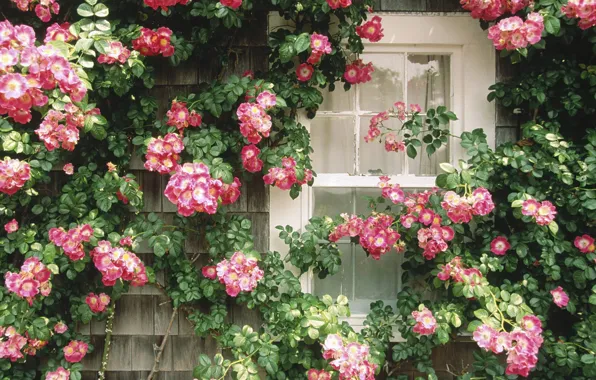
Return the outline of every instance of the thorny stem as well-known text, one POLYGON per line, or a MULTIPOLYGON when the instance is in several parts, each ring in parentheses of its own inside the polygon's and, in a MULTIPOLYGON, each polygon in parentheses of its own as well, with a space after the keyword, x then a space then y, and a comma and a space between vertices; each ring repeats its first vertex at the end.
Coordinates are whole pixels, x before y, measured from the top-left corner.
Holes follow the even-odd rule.
POLYGON ((159 371, 160 360, 169 337, 173 323, 178 312, 178 307, 174 307, 170 321, 164 337, 161 344, 157 350, 153 367, 146 380, 152 380, 153 378, 159 371))
POLYGON ((101 367, 98 373, 98 380, 105 380, 105 373, 108 367, 109 353, 111 344, 111 340, 113 327, 113 323, 115 315, 115 304, 114 302, 110 308, 109 307, 108 314, 108 318, 106 324, 106 330, 105 328, 106 335, 104 345, 104 349, 102 357, 101 367))

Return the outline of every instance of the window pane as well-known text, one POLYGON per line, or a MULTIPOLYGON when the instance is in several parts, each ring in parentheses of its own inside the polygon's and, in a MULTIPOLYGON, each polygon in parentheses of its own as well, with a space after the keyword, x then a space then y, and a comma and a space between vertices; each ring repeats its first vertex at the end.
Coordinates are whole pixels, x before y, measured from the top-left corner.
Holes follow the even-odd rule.
POLYGON ((408 99, 408 103, 414 103, 419 104, 424 112, 429 108, 435 108, 438 106, 443 105, 449 108, 451 87, 450 82, 450 57, 446 55, 408 55, 408 99))
MULTIPOLYGON (((366 136, 369 128, 371 117, 361 117, 360 134, 360 174, 378 175, 387 174, 392 175, 403 173, 404 152, 386 152, 384 144, 384 138, 380 144, 377 139, 368 143, 364 141, 364 136, 366 136)), ((398 119, 394 118, 384 121, 384 126, 396 130, 402 126, 398 119)))
POLYGON ((314 294, 320 296, 328 294, 334 298, 340 295, 344 295, 351 301, 353 298, 353 267, 352 244, 348 242, 349 243, 339 244, 339 248, 342 254, 342 263, 340 271, 335 275, 326 277, 325 279, 320 279, 315 274, 314 285, 314 294))
POLYGON ((360 56, 364 63, 372 62, 375 70, 372 76, 372 81, 359 85, 360 93, 359 101, 360 103, 360 110, 378 112, 391 108, 394 103, 403 99, 403 85, 404 79, 403 75, 404 65, 404 54, 363 54, 360 56))
POLYGON ((359 246, 355 246, 355 265, 356 271, 354 288, 355 294, 351 306, 353 314, 362 313, 367 313, 370 309, 370 303, 379 300, 383 300, 387 303, 393 306, 395 302, 399 288, 399 275, 401 271, 400 267, 402 256, 393 250, 382 256, 380 260, 375 260, 370 257, 367 257, 365 251, 359 246))
POLYGON ((315 171, 319 173, 353 173, 354 167, 354 131, 355 119, 352 117, 317 117, 311 122, 311 139, 314 152, 312 157, 315 171))
POLYGON ((343 88, 343 83, 337 82, 335 90, 331 92, 326 90, 322 91, 323 96, 324 100, 319 109, 319 110, 324 111, 331 111, 336 112, 349 111, 353 110, 353 98, 354 90, 346 91, 343 88))
POLYGON ((408 158, 409 174, 420 175, 418 176, 431 175, 439 175, 442 171, 439 166, 442 163, 449 162, 449 151, 448 146, 443 146, 432 155, 430 157, 426 152, 426 144, 423 144, 421 148, 419 148, 419 155, 414 159, 408 158))
POLYGON ((313 188, 314 207, 312 216, 329 216, 333 217, 338 216, 342 213, 352 214, 354 212, 353 191, 349 188, 313 188))
POLYGON ((361 215, 368 216, 371 214, 371 210, 369 206, 369 202, 367 201, 366 197, 371 197, 376 198, 380 196, 382 192, 380 188, 362 188, 356 190, 356 214, 361 215))

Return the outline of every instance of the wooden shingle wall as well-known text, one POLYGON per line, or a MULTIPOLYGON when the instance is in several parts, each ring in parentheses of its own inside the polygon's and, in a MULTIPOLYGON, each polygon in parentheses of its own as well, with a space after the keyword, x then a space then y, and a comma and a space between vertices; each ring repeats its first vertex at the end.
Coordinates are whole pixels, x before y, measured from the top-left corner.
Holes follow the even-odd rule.
MULTIPOLYGON (((172 307, 160 291, 152 286, 133 289, 117 303, 107 377, 110 380, 132 380, 145 379, 153 366, 155 349, 161 342, 170 320, 172 307)), ((204 353, 211 356, 218 352, 215 341, 194 336, 192 328, 183 314, 179 314, 173 323, 170 337, 161 360, 161 371, 156 378, 162 380, 173 380, 192 379, 192 369, 197 363, 198 354, 204 353)), ((196 89, 199 83, 212 81, 217 75, 219 70, 210 65, 191 61, 173 69, 166 65, 157 72, 156 86, 152 92, 159 102, 161 117, 169 107, 171 99, 180 94, 186 94, 196 89)), ((245 70, 264 71, 267 66, 266 34, 267 22, 264 13, 251 29, 238 33, 238 43, 233 47, 237 57, 231 59, 226 74, 241 75, 245 70)), ((269 192, 261 181, 243 186, 241 197, 231 211, 248 217, 252 220, 256 248, 262 252, 267 251, 269 239, 269 192)), ((136 173, 145 194, 145 207, 143 211, 159 213, 165 220, 172 218, 177 208, 161 195, 168 179, 154 173, 143 172, 141 162, 137 160, 136 173)), ((452 379, 453 375, 449 372, 462 372, 471 361, 471 354, 476 345, 469 343, 458 343, 436 350, 433 354, 433 360, 440 379, 452 379)), ((380 0, 374 10, 380 11, 419 12, 452 12, 461 10, 458 0, 380 0)), ((96 379, 104 344, 105 323, 93 323, 82 328, 83 332, 90 335, 95 352, 84 359, 85 372, 83 378, 87 380, 96 379)), ((497 142, 517 139, 517 119, 500 109, 497 113, 497 142)), ((231 320, 240 325, 248 324, 258 327, 258 320, 254 312, 239 309, 233 306, 230 312, 231 320)), ((499 79, 509 77, 512 68, 504 61, 498 61, 497 72, 499 79)), ((405 366, 398 371, 412 380, 417 374, 413 366, 405 366)), ((151 265, 151 253, 147 251, 142 254, 144 261, 151 265)), ((188 241, 187 245, 191 250, 199 245, 197 241, 188 241)), ((163 284, 163 274, 158 277, 163 284)))

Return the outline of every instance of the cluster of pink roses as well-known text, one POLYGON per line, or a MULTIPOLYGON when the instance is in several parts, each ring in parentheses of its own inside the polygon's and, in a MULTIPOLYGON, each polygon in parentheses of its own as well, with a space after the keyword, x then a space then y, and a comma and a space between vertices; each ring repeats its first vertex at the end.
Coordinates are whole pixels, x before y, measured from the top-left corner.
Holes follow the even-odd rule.
POLYGON ((432 311, 427 308, 422 303, 417 310, 413 311, 411 314, 414 319, 416 323, 412 331, 421 335, 431 335, 435 333, 437 325, 437 323, 432 311))
POLYGON ((574 245, 580 252, 588 254, 589 253, 594 253, 596 250, 595 240, 590 235, 584 234, 584 235, 576 237, 574 241, 574 245))
POLYGON ((529 199, 524 201, 522 205, 522 214, 526 216, 532 216, 537 224, 543 226, 548 225, 553 222, 556 214, 557 214, 556 207, 549 201, 539 202, 533 199, 529 199))
POLYGON ((37 16, 41 21, 45 22, 49 22, 53 14, 57 15, 60 10, 60 4, 55 0, 10 0, 22 11, 27 11, 32 8, 35 3, 38 2, 34 9, 37 16))
POLYGON ((255 144, 259 143, 263 137, 268 137, 272 126, 271 116, 267 114, 267 111, 276 105, 277 100, 276 95, 268 91, 263 91, 256 97, 256 103, 251 103, 247 102, 240 104, 236 112, 240 125, 240 132, 250 143, 255 144))
POLYGON ((22 162, 17 159, 12 159, 7 157, 0 161, 0 192, 10 195, 15 194, 31 177, 30 170, 30 166, 27 162, 22 162))
POLYGON ((487 351, 491 351, 496 354, 507 352, 507 363, 506 374, 527 377, 529 373, 536 365, 538 359, 537 354, 543 342, 542 334, 542 323, 535 315, 527 315, 522 318, 519 326, 510 332, 503 331, 499 332, 485 324, 478 327, 473 334, 473 338, 477 343, 479 347, 487 351))
POLYGON ((85 356, 88 350, 88 344, 82 341, 73 340, 68 343, 63 349, 64 356, 66 361, 70 363, 76 363, 81 361, 85 356))
POLYGON ((328 5, 332 9, 346 8, 348 7, 352 4, 352 0, 326 0, 328 5))
POLYGON ((495 254, 501 256, 506 254, 506 253, 511 247, 510 243, 509 243, 507 238, 502 236, 499 236, 491 241, 490 248, 491 246, 491 252, 495 254))
POLYGON ((55 371, 47 372, 45 379, 46 380, 69 380, 70 378, 70 371, 62 367, 58 367, 55 371))
POLYGON ((480 284, 483 277, 481 272, 476 268, 464 268, 462 264, 462 258, 457 256, 445 265, 441 267, 441 272, 438 273, 437 276, 441 281, 445 281, 452 280, 457 283, 464 283, 469 285, 473 287, 480 284))
POLYGON ((89 306, 90 310, 94 313, 100 313, 104 311, 110 302, 110 298, 106 293, 101 293, 98 295, 93 293, 89 293, 85 300, 86 304, 89 306))
POLYGON ((442 208, 447 211, 447 214, 451 221, 458 224, 470 222, 473 216, 484 216, 489 214, 493 210, 495 206, 492 200, 492 195, 486 189, 481 187, 474 190, 472 195, 462 197, 452 191, 445 193, 443 202, 441 204, 442 208))
POLYGON ((33 302, 33 298, 40 293, 44 296, 48 296, 50 294, 52 287, 50 280, 51 274, 50 270, 36 257, 32 257, 25 260, 19 273, 14 273, 9 271, 5 273, 5 284, 8 290, 14 293, 18 296, 27 300, 31 306, 33 302))
POLYGON ((189 3, 189 0, 144 0, 144 4, 150 7, 154 10, 156 10, 160 8, 165 11, 168 11, 168 8, 177 5, 177 4, 186 5, 189 3))
POLYGON ((263 178, 265 184, 272 185, 277 187, 282 190, 289 190, 295 183, 301 186, 311 181, 313 177, 312 171, 308 168, 304 168, 304 177, 302 180, 298 180, 296 173, 296 161, 290 157, 284 157, 282 160, 282 168, 276 167, 270 168, 267 174, 263 178))
POLYGON ((315 65, 319 63, 323 55, 332 53, 332 46, 327 36, 316 33, 313 33, 310 38, 311 53, 307 61, 310 65, 315 65))
POLYGON ((165 137, 153 138, 149 143, 147 148, 146 159, 144 166, 148 171, 156 171, 161 174, 167 174, 177 169, 179 165, 177 161, 181 158, 179 154, 184 150, 184 145, 182 139, 176 134, 172 133, 168 133, 165 137))
POLYGON ((57 246, 62 248, 67 256, 73 261, 82 260, 85 256, 85 252, 83 248, 83 242, 89 242, 91 237, 93 236, 93 229, 89 224, 85 224, 66 231, 63 227, 57 228, 53 228, 49 230, 49 239, 57 246))
POLYGON ((0 358, 4 359, 8 359, 12 362, 15 362, 20 359, 24 357, 22 350, 24 348, 28 341, 26 337, 19 334, 13 326, 5 327, 0 326, 0 358))
POLYGON ((130 56, 131 52, 128 48, 124 47, 122 43, 118 41, 110 41, 105 49, 105 53, 101 54, 98 58, 98 62, 104 64, 113 64, 117 62, 124 65, 130 56))
POLYGON ((493 44, 497 50, 514 50, 527 47, 529 43, 531 45, 538 43, 541 39, 542 32, 544 28, 543 16, 535 12, 531 12, 527 17, 526 21, 517 16, 510 17, 502 20, 498 23, 489 28, 489 32, 488 36, 493 42, 493 44))
MULTIPOLYGON (((455 234, 453 229, 448 226, 442 226, 439 224, 434 224, 429 228, 422 228, 418 230, 417 236, 419 244, 419 247, 423 249, 423 255, 426 260, 433 260, 439 252, 445 252, 448 248, 447 242, 452 240, 455 234)), ((432 210, 423 210, 420 217, 426 217, 428 211, 432 214, 432 210)), ((428 217, 433 218, 434 214, 428 217)))
POLYGON ((49 101, 43 90, 52 90, 58 86, 62 92, 70 96, 72 101, 81 101, 87 92, 86 87, 76 73, 70 63, 57 49, 50 45, 35 46, 36 35, 33 29, 26 25, 13 26, 9 21, 2 21, 0 25, 0 115, 6 114, 20 124, 27 124, 31 119, 31 108, 44 106, 49 101))
POLYGON ((90 254, 95 266, 102 273, 102 283, 106 286, 114 286, 117 280, 121 279, 125 281, 130 281, 132 286, 144 286, 148 281, 145 267, 141 260, 133 253, 121 247, 113 247, 109 241, 99 241, 98 246, 91 251, 90 254))
POLYGON ((365 64, 359 59, 346 66, 344 74, 344 78, 348 83, 353 84, 360 84, 368 82, 372 79, 371 75, 374 71, 374 68, 371 62, 365 64))
POLYGON ((234 203, 240 195, 239 187, 242 186, 236 177, 232 184, 225 184, 219 179, 215 179, 210 176, 209 169, 204 163, 186 163, 182 166, 178 166, 174 175, 171 176, 164 192, 165 196, 173 203, 177 205, 178 211, 183 216, 190 216, 196 212, 204 212, 208 214, 215 214, 220 201, 223 205, 234 203))
POLYGON ((65 104, 65 112, 53 110, 49 110, 38 128, 35 132, 43 143, 49 152, 61 147, 66 150, 73 151, 79 140, 79 128, 83 127, 85 122, 85 118, 92 115, 100 115, 99 109, 95 108, 87 112, 83 113, 80 108, 71 103, 65 104))
POLYGON ((171 108, 166 115, 168 119, 167 125, 174 126, 178 129, 179 133, 182 134, 184 129, 188 127, 189 125, 193 127, 199 127, 202 123, 202 119, 201 115, 194 111, 190 112, 186 106, 186 103, 173 100, 171 108))
POLYGON ((256 145, 252 144, 244 146, 241 152, 242 166, 249 172, 253 173, 261 171, 263 167, 263 162, 258 156, 261 151, 256 145))
POLYGON ((567 4, 562 7, 562 12, 569 18, 579 18, 578 26, 582 29, 586 30, 596 25, 596 2, 593 0, 568 0, 567 4))
POLYGON ((331 380, 332 378, 331 373, 328 372, 324 370, 310 369, 307 372, 307 380, 331 380))
POLYGON ((370 362, 369 351, 369 346, 356 342, 352 342, 345 344, 341 336, 336 334, 329 334, 323 344, 323 358, 327 360, 331 360, 330 364, 333 369, 339 372, 339 380, 357 379, 364 380, 374 380, 374 376, 377 365, 370 362))
POLYGON ((51 41, 58 41, 69 42, 77 39, 75 35, 70 32, 70 25, 67 21, 61 24, 55 23, 49 26, 46 31, 46 36, 43 43, 47 43, 51 41))
POLYGON ((335 242, 345 236, 355 237, 359 235, 359 243, 375 260, 379 260, 382 255, 388 253, 393 247, 399 251, 397 243, 401 235, 391 227, 395 219, 387 214, 375 214, 364 220, 354 215, 350 216, 346 214, 341 214, 345 222, 337 226, 329 235, 329 240, 335 242))
POLYGON ((377 42, 381 40, 383 36, 383 30, 381 22, 382 18, 378 16, 374 16, 370 21, 368 21, 362 25, 356 27, 356 33, 362 38, 368 39, 372 42, 377 42))
POLYGON ((242 0, 221 0, 220 3, 225 6, 235 10, 239 8, 242 4, 242 0))
POLYGON ((527 7, 532 4, 532 0, 459 0, 464 9, 470 11, 473 18, 481 19, 486 21, 490 21, 494 20, 508 12, 514 14, 527 7))
POLYGON ((141 34, 139 38, 133 40, 132 43, 135 50, 139 51, 141 55, 148 56, 154 56, 161 55, 164 57, 168 57, 174 55, 175 49, 171 42, 172 30, 166 27, 159 27, 156 31, 143 27, 141 30, 141 34))
POLYGON ((257 282, 263 278, 264 272, 258 266, 257 261, 253 258, 249 258, 241 252, 235 252, 229 261, 225 259, 218 263, 217 266, 207 266, 202 268, 202 273, 206 278, 213 279, 218 278, 220 282, 225 285, 227 294, 232 297, 236 297, 241 292, 251 292, 256 288, 257 282))

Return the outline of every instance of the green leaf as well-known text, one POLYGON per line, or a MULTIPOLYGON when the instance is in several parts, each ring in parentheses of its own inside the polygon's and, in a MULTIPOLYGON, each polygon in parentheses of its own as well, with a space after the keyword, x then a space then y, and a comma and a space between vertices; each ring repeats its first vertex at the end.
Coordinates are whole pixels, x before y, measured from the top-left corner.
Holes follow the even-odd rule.
POLYGON ((296 51, 296 53, 300 53, 308 49, 310 45, 310 37, 308 33, 301 33, 296 39, 294 43, 294 48, 296 51))
POLYGON ((550 34, 551 34, 555 35, 559 33, 560 29, 560 20, 556 17, 549 14, 545 16, 544 17, 544 26, 546 31, 550 34))
POLYGON ((289 62, 293 57, 295 55, 295 51, 292 43, 285 43, 280 46, 279 53, 280 61, 283 63, 289 62))
POLYGON ((89 4, 83 3, 77 8, 77 14, 82 17, 92 17, 94 14, 93 9, 89 4))
POLYGON ((440 168, 447 173, 454 173, 456 172, 456 168, 452 165, 449 163, 440 163, 440 168))
POLYGON ((97 4, 93 7, 93 12, 96 17, 98 17, 103 18, 108 16, 109 14, 109 10, 107 6, 101 3, 97 4))
POLYGON ((412 159, 416 158, 417 154, 417 152, 414 146, 412 145, 408 145, 407 149, 407 153, 408 157, 412 158, 412 159))

